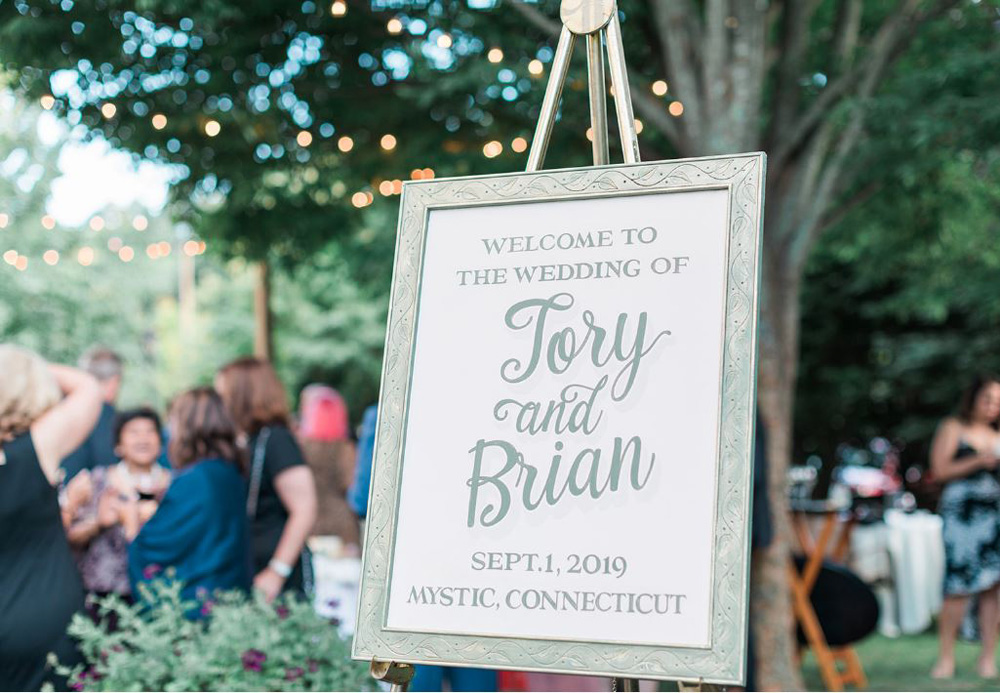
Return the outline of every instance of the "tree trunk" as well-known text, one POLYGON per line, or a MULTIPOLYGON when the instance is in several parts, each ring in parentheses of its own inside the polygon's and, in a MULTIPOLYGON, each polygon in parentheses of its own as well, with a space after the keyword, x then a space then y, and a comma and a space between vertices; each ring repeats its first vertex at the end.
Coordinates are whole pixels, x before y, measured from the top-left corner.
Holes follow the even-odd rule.
MULTIPOLYGON (((795 633, 788 580, 791 532, 787 503, 786 478, 791 456, 794 393, 798 347, 800 268, 782 256, 781 248, 772 243, 763 253, 762 299, 759 327, 758 403, 767 433, 768 451, 769 498, 774 530, 773 543, 766 549, 755 552, 752 568, 753 621, 758 669, 758 686, 760 690, 802 690, 803 684, 795 653, 795 633)), ((776 213, 767 225, 772 231, 777 225, 776 213)), ((773 209, 777 213, 781 206, 777 199, 773 209)))
POLYGON ((262 260, 255 267, 254 308, 254 355, 262 359, 271 360, 273 355, 273 332, 272 315, 270 307, 270 285, 269 268, 266 260, 262 260))

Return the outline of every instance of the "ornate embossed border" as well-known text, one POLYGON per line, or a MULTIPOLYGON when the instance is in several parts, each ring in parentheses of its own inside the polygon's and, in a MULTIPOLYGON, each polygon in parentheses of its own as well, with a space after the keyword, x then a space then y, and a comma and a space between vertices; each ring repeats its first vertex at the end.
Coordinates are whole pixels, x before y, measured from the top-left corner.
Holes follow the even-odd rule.
POLYGON ((745 667, 749 570, 749 542, 756 376, 756 333, 765 157, 764 153, 600 167, 411 182, 403 187, 381 386, 377 432, 353 656, 357 659, 425 663, 655 679, 694 680, 726 684, 742 683, 745 667), (397 516, 402 454, 427 219, 430 209, 694 190, 712 188, 730 191, 729 243, 717 469, 717 485, 710 649, 408 632, 385 629, 385 614, 397 516))

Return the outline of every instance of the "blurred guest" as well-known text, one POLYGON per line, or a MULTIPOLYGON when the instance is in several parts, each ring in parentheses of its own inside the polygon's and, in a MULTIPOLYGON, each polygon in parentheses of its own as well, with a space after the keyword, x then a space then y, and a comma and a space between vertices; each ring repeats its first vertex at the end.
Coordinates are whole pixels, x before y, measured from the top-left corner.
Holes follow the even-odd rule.
POLYGON ((85 592, 61 523, 57 489, 61 459, 84 441, 99 417, 102 396, 97 381, 84 372, 64 366, 50 365, 34 353, 9 345, 0 345, 0 534, 0 690, 39 690, 43 683, 52 682, 51 673, 46 671, 46 655, 54 651, 63 663, 73 664, 76 648, 65 631, 73 614, 83 608, 85 592))
POLYGON ((122 460, 112 467, 97 467, 92 471, 82 471, 67 486, 63 512, 70 544, 78 551, 78 562, 86 590, 100 595, 115 594, 128 597, 131 593, 128 575, 127 546, 138 532, 142 524, 152 516, 169 483, 170 473, 157 464, 162 446, 160 418, 151 408, 141 408, 123 412, 116 417, 113 430, 115 453, 122 460))
POLYGON ((372 470, 377 417, 377 405, 371 405, 365 410, 359 432, 354 481, 348 492, 348 501, 351 507, 362 522, 366 519, 372 470))
POLYGON ((357 546, 359 541, 358 522, 346 501, 346 492, 353 478, 354 466, 354 446, 349 436, 347 408, 342 397, 334 389, 324 385, 312 384, 303 389, 300 397, 298 438, 306 460, 312 470, 316 485, 318 504, 314 534, 324 536, 337 536, 348 546, 357 546))
POLYGON ((312 565, 306 542, 315 525, 317 501, 313 476, 289 427, 289 407, 286 393, 271 364, 263 360, 248 357, 236 360, 222 368, 216 376, 215 383, 239 431, 247 437, 250 467, 246 511, 251 523, 251 547, 255 574, 254 585, 270 601, 283 591, 312 593, 312 565))
POLYGON ((200 590, 250 588, 248 537, 245 512, 245 485, 241 472, 241 457, 236 440, 237 432, 218 394, 210 388, 197 388, 181 394, 173 403, 169 414, 170 455, 175 471, 173 480, 152 517, 143 525, 128 550, 128 569, 133 592, 138 598, 137 584, 154 579, 163 569, 174 568, 178 580, 184 583, 183 596, 193 600, 200 590))
POLYGON ((992 472, 998 467, 997 451, 1000 440, 996 424, 1000 416, 1000 380, 992 376, 980 376, 973 381, 963 396, 957 416, 947 418, 940 424, 933 441, 930 456, 931 471, 937 481, 945 483, 938 510, 942 517, 946 565, 944 587, 945 596, 939 620, 940 653, 932 672, 934 678, 952 678, 955 669, 954 646, 957 632, 970 596, 977 595, 982 648, 978 661, 978 673, 983 678, 997 677, 995 654, 1000 625, 1000 602, 997 595, 1000 582, 1000 483, 992 472))
POLYGON ((108 466, 116 463, 118 459, 114 452, 112 437, 112 429, 115 413, 115 404, 122 384, 122 358, 115 352, 105 347, 93 347, 80 358, 79 367, 98 379, 102 393, 103 403, 98 422, 83 444, 63 460, 62 464, 67 480, 71 479, 83 470, 91 470, 100 466, 108 466))

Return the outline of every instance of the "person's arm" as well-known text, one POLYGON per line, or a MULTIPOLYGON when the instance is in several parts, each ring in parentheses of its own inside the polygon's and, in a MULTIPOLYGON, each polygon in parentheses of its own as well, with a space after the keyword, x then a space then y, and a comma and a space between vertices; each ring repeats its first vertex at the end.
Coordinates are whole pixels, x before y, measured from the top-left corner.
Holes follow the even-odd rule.
POLYGON ((54 486, 59 480, 60 464, 64 457, 75 450, 85 441, 97 422, 102 407, 102 395, 97 380, 83 371, 65 366, 50 364, 49 368, 65 396, 61 401, 40 417, 31 425, 31 434, 43 473, 54 486))
MULTIPOLYGON (((304 465, 298 465, 287 468, 275 477, 274 486, 277 494, 288 513, 288 518, 272 559, 293 568, 298 560, 307 540, 315 525, 317 513, 317 502, 314 478, 309 467, 304 465)), ((268 566, 255 577, 254 586, 263 592, 269 601, 274 599, 280 592, 286 579, 268 566)))
POLYGON ((999 460, 992 452, 982 453, 956 460, 955 455, 960 445, 960 425, 955 419, 947 419, 938 427, 931 445, 930 458, 930 467, 934 477, 937 481, 942 483, 966 477, 975 472, 984 469, 996 469, 999 460))

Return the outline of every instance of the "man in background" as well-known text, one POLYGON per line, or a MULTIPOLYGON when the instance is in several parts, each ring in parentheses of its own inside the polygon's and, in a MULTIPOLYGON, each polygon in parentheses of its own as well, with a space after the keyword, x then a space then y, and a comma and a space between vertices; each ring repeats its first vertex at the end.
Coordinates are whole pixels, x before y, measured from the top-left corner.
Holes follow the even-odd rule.
POLYGON ((100 385, 104 402, 98 422, 88 438, 79 448, 64 459, 62 464, 66 482, 84 469, 89 470, 99 466, 108 466, 117 463, 114 447, 112 427, 116 412, 115 405, 122 383, 122 359, 116 352, 104 347, 93 347, 80 358, 79 367, 95 377, 100 385))

